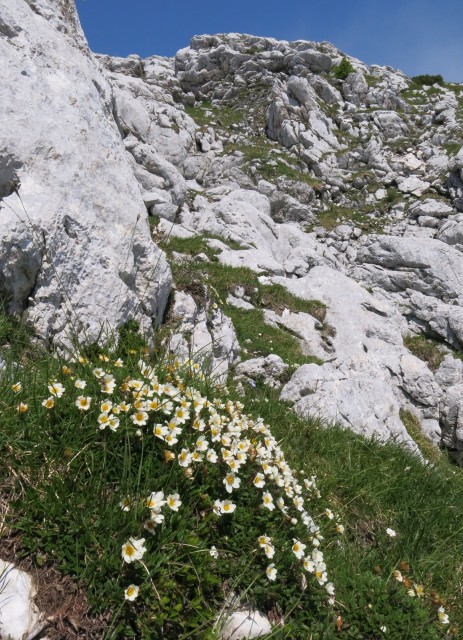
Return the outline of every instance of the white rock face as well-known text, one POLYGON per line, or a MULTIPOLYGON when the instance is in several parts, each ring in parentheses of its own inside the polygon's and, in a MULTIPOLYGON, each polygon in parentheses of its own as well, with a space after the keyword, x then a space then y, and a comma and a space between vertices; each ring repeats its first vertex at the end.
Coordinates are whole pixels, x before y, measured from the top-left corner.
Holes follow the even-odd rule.
POLYGON ((320 366, 311 364, 301 366, 283 389, 281 398, 295 403, 295 410, 305 417, 318 416, 330 422, 336 422, 366 436, 374 436, 382 440, 393 439, 416 451, 416 446, 409 436, 399 417, 400 408, 404 405, 403 391, 412 392, 423 408, 423 413, 435 421, 429 428, 435 438, 440 435, 436 412, 432 413, 432 403, 438 399, 438 387, 432 385, 432 375, 427 371, 430 387, 427 395, 413 390, 423 375, 423 363, 413 356, 403 347, 400 326, 406 326, 392 306, 377 301, 364 289, 343 274, 324 267, 314 267, 306 277, 295 280, 274 277, 274 281, 287 287, 291 293, 306 299, 319 299, 327 305, 327 322, 336 330, 332 340, 333 353, 329 361, 320 366))
POLYGON ((6 640, 25 640, 34 630, 39 633, 41 625, 41 616, 34 602, 36 592, 31 579, 27 573, 16 568, 10 563, 0 560, 0 637, 6 640))
POLYGON ((358 268, 358 273, 363 280, 378 284, 388 291, 402 291, 407 290, 418 291, 428 296, 437 298, 447 303, 452 302, 463 301, 463 256, 458 250, 443 243, 429 239, 403 238, 388 236, 380 236, 374 239, 357 255, 357 260, 362 266, 358 268))
POLYGON ((170 271, 163 255, 151 240, 145 207, 112 113, 112 90, 99 67, 88 50, 72 5, 65 5, 55 0, 28 3, 24 0, 9 0, 1 5, 3 28, 0 41, 0 55, 7 63, 3 79, 5 87, 0 96, 0 111, 8 124, 0 129, 0 194, 3 198, 0 207, 0 293, 8 299, 11 311, 25 313, 41 336, 59 343, 69 343, 72 333, 85 341, 95 341, 99 335, 131 318, 137 318, 146 330, 161 320, 171 282, 170 271))

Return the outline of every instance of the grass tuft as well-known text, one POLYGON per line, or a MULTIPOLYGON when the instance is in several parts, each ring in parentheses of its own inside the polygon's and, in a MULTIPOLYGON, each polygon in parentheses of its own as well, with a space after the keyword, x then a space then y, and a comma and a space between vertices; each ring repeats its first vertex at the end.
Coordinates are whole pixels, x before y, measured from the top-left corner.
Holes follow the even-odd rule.
POLYGON ((431 371, 436 372, 444 358, 445 354, 439 349, 438 345, 435 341, 420 335, 421 336, 407 336, 403 338, 404 345, 414 355, 425 362, 431 371))

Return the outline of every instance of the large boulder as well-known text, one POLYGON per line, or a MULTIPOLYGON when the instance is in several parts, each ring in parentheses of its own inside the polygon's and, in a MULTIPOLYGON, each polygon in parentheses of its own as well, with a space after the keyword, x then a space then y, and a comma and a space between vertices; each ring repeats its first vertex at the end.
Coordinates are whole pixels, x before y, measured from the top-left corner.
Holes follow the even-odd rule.
POLYGON ((10 310, 19 314, 25 313, 42 338, 68 344, 73 336, 86 341, 94 341, 106 330, 110 330, 132 318, 138 319, 146 330, 161 320, 171 283, 170 271, 163 254, 151 240, 146 209, 113 115, 113 94, 102 70, 89 51, 71 0, 10 0, 2 3, 2 28, 0 34, 0 54, 5 63, 0 108, 5 125, 0 131, 0 279, 0 295, 7 300, 10 310))
POLYGON ((310 364, 301 366, 282 390, 282 399, 293 402, 295 410, 304 417, 317 416, 329 422, 335 422, 367 437, 374 437, 381 441, 394 440, 416 452, 416 446, 400 419, 400 410, 412 406, 419 415, 424 430, 431 440, 439 441, 438 407, 440 391, 426 365, 410 354, 402 343, 402 334, 407 326, 393 306, 377 300, 361 286, 340 272, 321 266, 312 269, 307 276, 297 279, 273 278, 273 281, 284 286, 292 293, 302 298, 322 300, 327 306, 326 323, 322 329, 331 333, 332 354, 322 365, 310 364))

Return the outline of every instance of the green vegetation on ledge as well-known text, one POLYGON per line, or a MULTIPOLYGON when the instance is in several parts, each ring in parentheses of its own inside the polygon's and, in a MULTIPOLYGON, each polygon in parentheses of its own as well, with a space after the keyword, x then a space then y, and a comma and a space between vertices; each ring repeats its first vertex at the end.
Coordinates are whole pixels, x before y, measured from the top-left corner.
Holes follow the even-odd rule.
POLYGON ((335 77, 340 80, 345 80, 349 74, 355 72, 356 70, 351 63, 346 57, 343 57, 340 63, 332 68, 332 72, 335 77))
POLYGON ((197 300, 206 295, 205 288, 192 283, 205 282, 211 300, 217 303, 232 320, 241 346, 249 357, 265 356, 274 352, 290 365, 298 365, 312 362, 321 363, 317 358, 301 354, 300 341, 284 328, 269 326, 264 320, 264 309, 269 309, 279 314, 285 309, 296 312, 309 313, 319 320, 322 329, 326 310, 325 305, 319 301, 305 301, 291 294, 282 286, 275 284, 263 285, 259 282, 257 274, 248 268, 240 267, 230 267, 219 263, 214 251, 210 249, 205 238, 197 237, 187 239, 171 238, 160 245, 170 254, 174 251, 186 254, 193 257, 199 253, 205 253, 209 258, 209 262, 195 261, 173 262, 172 267, 175 284, 180 289, 192 294, 197 300), (238 309, 226 302, 228 295, 233 295, 237 286, 242 286, 249 302, 254 305, 256 309, 248 310, 238 309))

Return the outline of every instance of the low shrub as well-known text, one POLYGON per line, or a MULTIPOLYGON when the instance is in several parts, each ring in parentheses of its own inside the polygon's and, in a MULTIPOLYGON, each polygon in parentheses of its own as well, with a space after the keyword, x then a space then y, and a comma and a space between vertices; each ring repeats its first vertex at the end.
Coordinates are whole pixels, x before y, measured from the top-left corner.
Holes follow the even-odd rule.
POLYGON ((343 57, 340 63, 332 68, 333 75, 340 80, 345 80, 349 74, 355 72, 356 70, 349 60, 345 57, 343 57))
POLYGON ((422 75, 413 76, 411 79, 416 88, 420 88, 424 86, 431 86, 435 84, 442 85, 444 84, 444 80, 441 74, 433 75, 424 74, 422 75))

